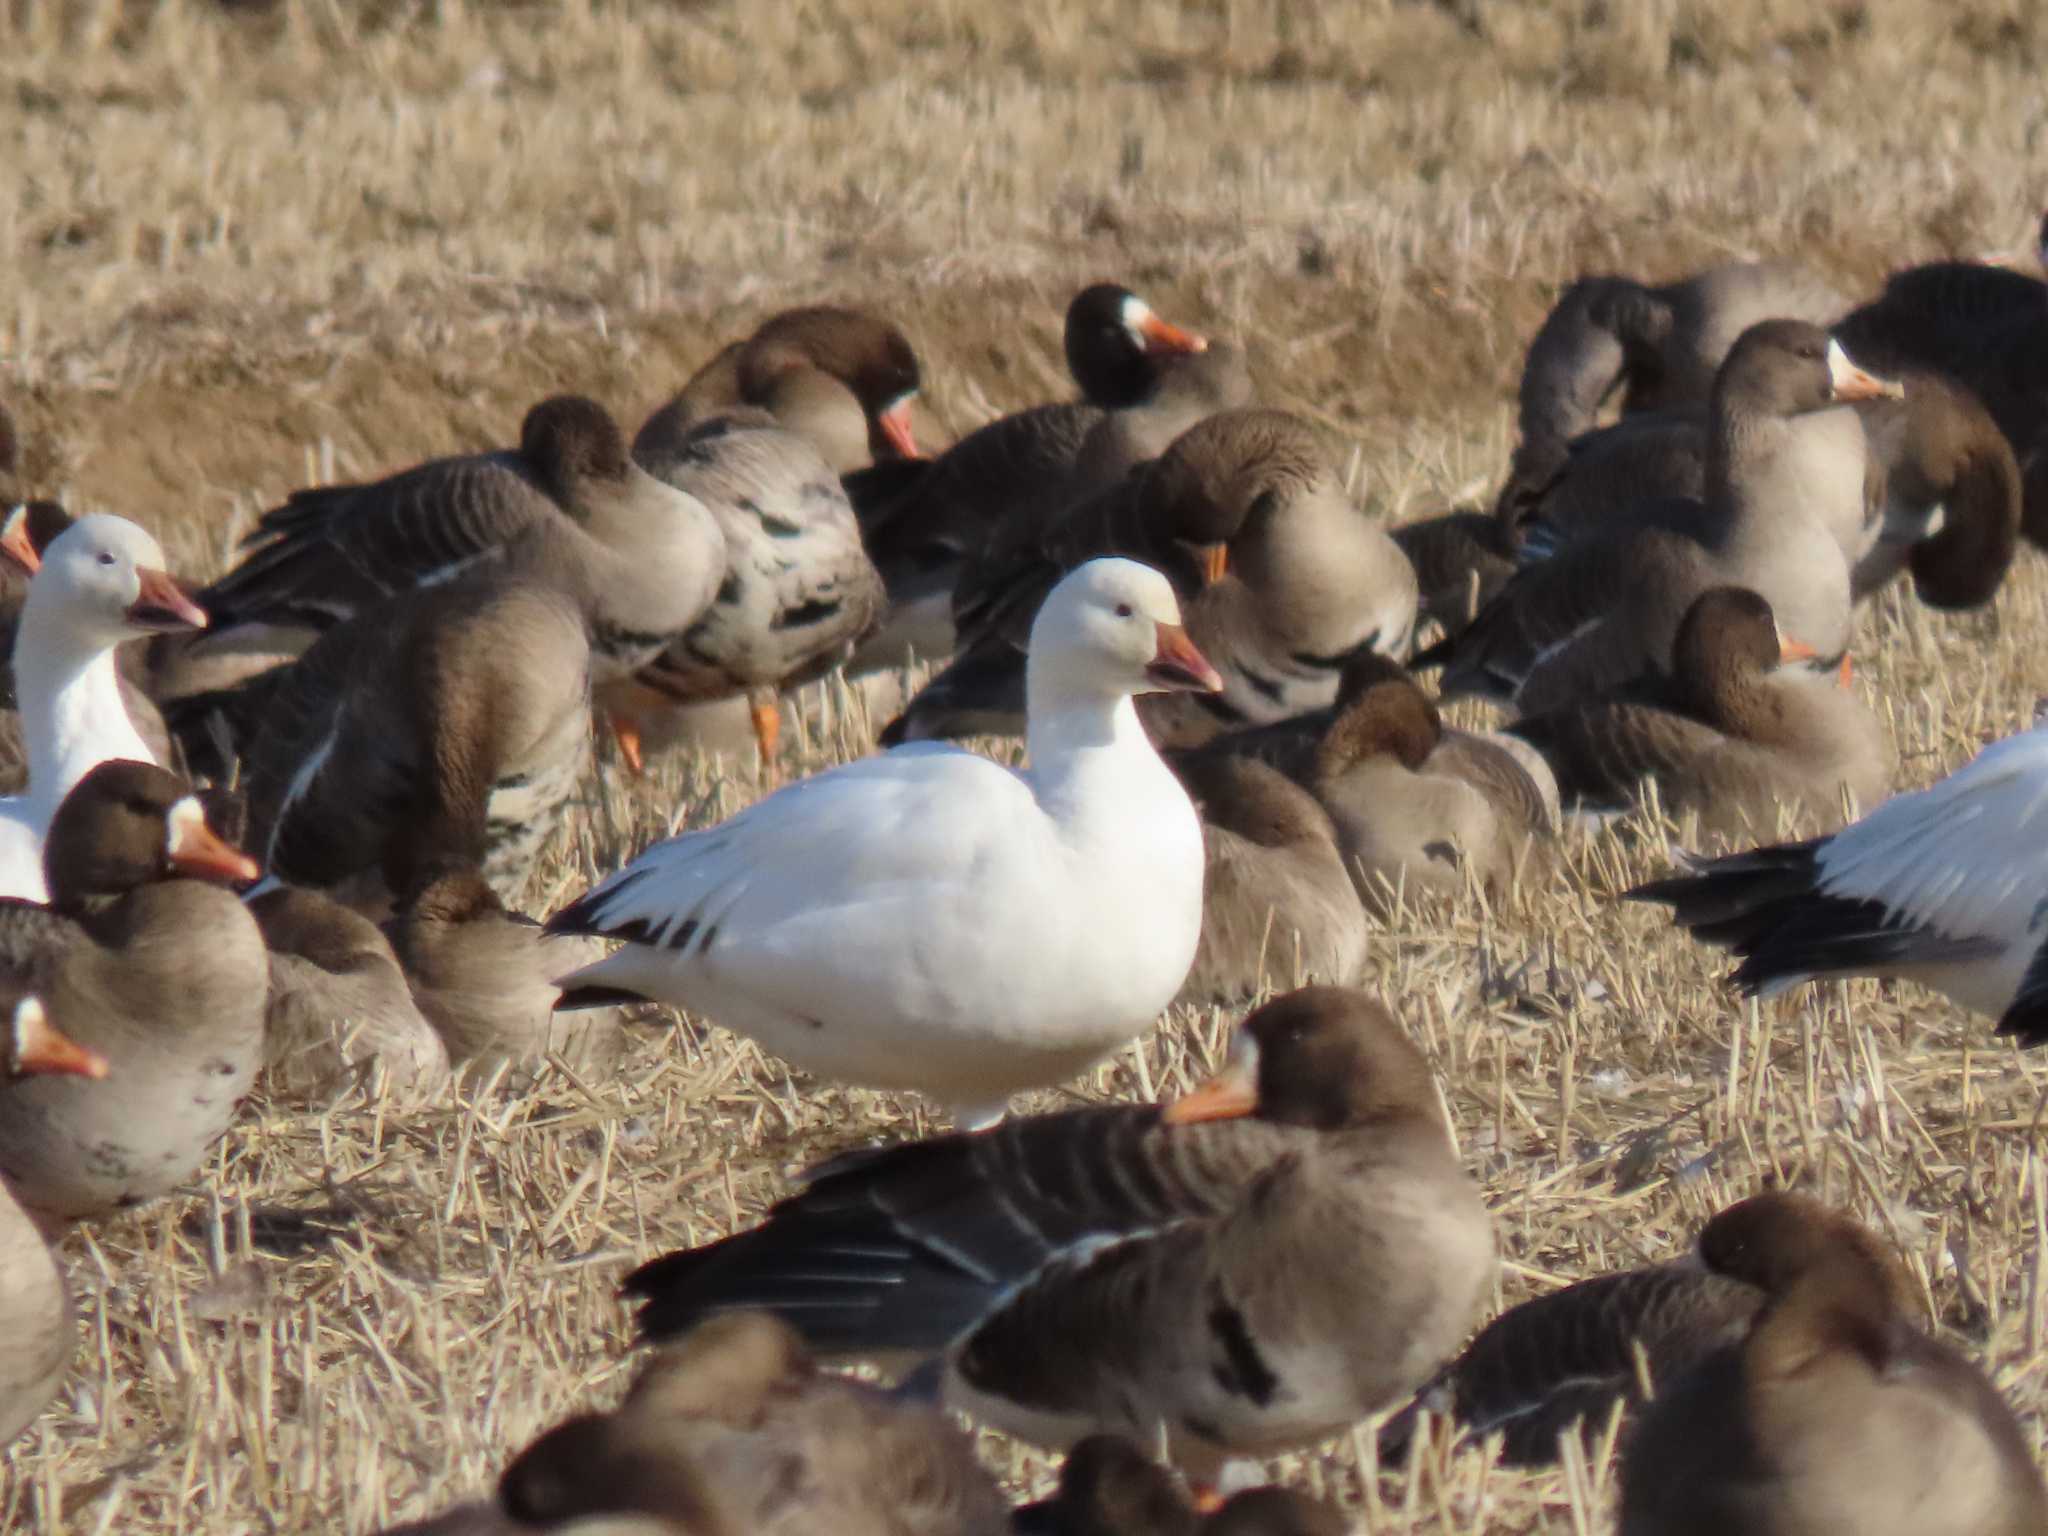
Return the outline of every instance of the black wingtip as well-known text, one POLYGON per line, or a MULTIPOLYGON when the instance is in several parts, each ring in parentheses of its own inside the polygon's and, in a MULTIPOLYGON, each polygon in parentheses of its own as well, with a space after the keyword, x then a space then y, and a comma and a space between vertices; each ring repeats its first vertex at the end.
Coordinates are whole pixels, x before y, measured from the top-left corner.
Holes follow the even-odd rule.
POLYGON ((563 1013, 603 1007, 641 1004, 652 1001, 642 993, 624 988, 593 985, 582 985, 564 989, 553 1008, 554 1013, 563 1013))
POLYGON ((892 719, 880 732, 877 739, 879 746, 884 749, 891 749, 906 743, 908 739, 908 726, 909 716, 907 711, 892 719))

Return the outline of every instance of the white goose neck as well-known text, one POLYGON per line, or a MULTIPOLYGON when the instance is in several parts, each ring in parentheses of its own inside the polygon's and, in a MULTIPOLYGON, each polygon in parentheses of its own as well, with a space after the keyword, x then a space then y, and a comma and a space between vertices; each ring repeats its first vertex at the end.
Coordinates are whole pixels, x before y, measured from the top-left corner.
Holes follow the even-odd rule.
POLYGON ((1118 690, 1081 686, 1072 678, 1027 668, 1027 749, 1031 778, 1041 804, 1054 816, 1071 816, 1092 805, 1109 806, 1097 798, 1104 776, 1144 780, 1153 775, 1171 778, 1140 723, 1131 694, 1118 690))
POLYGON ((100 639, 84 635, 35 603, 33 591, 25 610, 14 659, 16 685, 28 760, 28 799, 52 809, 96 763, 115 757, 155 761, 134 727, 121 695, 114 648, 100 639))

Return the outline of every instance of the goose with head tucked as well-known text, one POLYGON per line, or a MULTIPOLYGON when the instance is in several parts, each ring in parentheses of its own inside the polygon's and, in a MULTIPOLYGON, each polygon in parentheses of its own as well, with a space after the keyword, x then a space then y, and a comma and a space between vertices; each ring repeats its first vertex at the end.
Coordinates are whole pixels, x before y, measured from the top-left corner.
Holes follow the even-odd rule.
POLYGON ((1034 623, 1027 678, 1029 767, 1015 771, 967 751, 925 744, 854 762, 786 787, 721 824, 662 841, 549 920, 547 930, 623 940, 615 954, 568 977, 565 1006, 637 996, 677 1004, 748 1036, 793 1065, 834 1080, 926 1092, 969 1121, 997 1116, 1012 1092, 1067 1080, 1147 1028, 1184 982, 1200 935, 1203 851, 1197 815, 1139 726, 1133 696, 1158 689, 1215 690, 1221 681, 1185 633, 1171 585, 1160 573, 1124 559, 1084 563, 1055 586, 1034 623))
POLYGON ((1016 1510, 1012 1523, 1013 1536, 1343 1536, 1349 1527, 1334 1508, 1294 1490, 1274 1485, 1242 1490, 1224 1501, 1205 1517, 1189 1500, 1174 1474, 1118 1435, 1092 1435, 1073 1447, 1062 1467, 1058 1490, 1053 1497, 1016 1510))
POLYGON ((28 761, 28 782, 24 794, 0 801, 0 896, 44 900, 43 839, 61 802, 93 767, 112 758, 155 762, 124 702, 114 649, 123 641, 161 631, 206 627, 207 617, 167 573, 157 540, 131 522, 104 513, 82 517, 50 543, 29 586, 15 645, 14 672, 28 761))
POLYGON ((258 867, 210 831, 200 801, 182 779, 150 764, 114 760, 92 769, 60 806, 45 851, 52 905, 0 901, 0 979, 35 990, 57 1028, 110 1063, 106 1078, 89 1086, 69 1079, 34 1078, 0 1088, 0 1172, 46 1227, 98 1216, 162 1195, 193 1175, 208 1147, 224 1133, 263 1060, 268 961, 261 933, 244 904, 218 880, 253 881, 258 867))
POLYGON ((945 1402, 1024 1439, 1061 1448, 1101 1431, 1152 1443, 1162 1429, 1171 1461, 1210 1488, 1231 1458, 1271 1455, 1318 1440, 1412 1390, 1464 1335, 1493 1276, 1493 1225, 1476 1187, 1458 1164, 1427 1062, 1382 1005, 1354 990, 1313 987, 1271 1001, 1244 1021, 1223 1074, 1165 1107, 1112 1104, 1017 1120, 991 1130, 854 1153, 820 1170, 752 1231, 654 1261, 627 1278, 645 1333, 662 1338, 720 1312, 760 1307, 786 1319, 819 1353, 936 1359, 945 1402))
POLYGON ((1897 1295, 1888 1270, 1850 1220, 1810 1198, 1779 1190, 1753 1197, 1717 1215, 1700 1234, 1701 1257, 1710 1270, 1760 1286, 1767 1300, 1746 1333, 1665 1385, 1640 1419, 1621 1458, 1621 1536, 1707 1536, 1736 1531, 1762 1536, 1913 1536, 1936 1530, 1963 1536, 2020 1536, 2048 1529, 2048 1497, 2025 1430, 1990 1380, 1958 1350, 1924 1332, 1897 1295))

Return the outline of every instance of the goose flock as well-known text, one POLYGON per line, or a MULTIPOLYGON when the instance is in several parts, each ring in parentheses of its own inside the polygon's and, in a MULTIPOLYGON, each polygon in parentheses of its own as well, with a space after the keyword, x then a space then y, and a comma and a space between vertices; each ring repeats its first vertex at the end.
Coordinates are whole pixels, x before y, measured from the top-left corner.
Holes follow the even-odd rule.
POLYGON ((2048 725, 1997 743, 1934 787, 1894 797, 1894 748, 1851 665, 1866 600, 1897 581, 1934 609, 1987 604, 2025 542, 2048 543, 2048 283, 1969 262, 1905 269, 1862 303, 1788 263, 1751 263, 1654 286, 1607 273, 1570 284, 1527 348, 1516 446, 1494 503, 1388 528, 1354 497, 1323 429, 1256 399, 1245 355, 1107 282, 1076 294, 1063 321, 1074 400, 1031 403, 924 457, 911 423, 921 365, 902 329, 855 308, 791 309, 719 352, 629 435, 603 404, 566 394, 533 405, 511 446, 292 493, 207 585, 180 579, 142 527, 22 497, 0 527, 22 781, 0 824, 0 1440, 21 1434, 59 1390, 71 1352, 62 1234, 189 1185, 253 1087, 311 1112, 366 1087, 401 1109, 480 1081, 515 1093, 554 1063, 598 1090, 654 1004, 741 1035, 809 1079, 918 1093, 955 1128, 812 1167, 758 1223, 643 1262, 622 1280, 648 1354, 622 1404, 562 1421, 507 1463, 494 1496, 404 1528, 414 1533, 1285 1535, 1343 1530, 1335 1507, 1260 1480, 1254 1464, 1381 1417, 1380 1454, 1403 1458, 1430 1415, 1512 1463, 1546 1463, 1619 1417, 1622 1533, 2048 1533, 2048 1494, 2019 1423, 1979 1365, 1937 1335, 1892 1243, 1799 1188, 1762 1189, 1711 1217, 1690 1257, 1579 1281, 1480 1323, 1498 1273, 1493 1210, 1455 1145, 1438 1074, 1397 1000, 1359 989, 1384 925, 1574 879, 1564 842, 1615 820, 1655 837, 1668 815, 1704 848, 1628 894, 1738 957, 1732 985, 1762 996, 1821 977, 1896 977, 1945 994, 2027 1047, 2048 1039, 2048 725), (521 911, 543 849, 601 772, 638 775, 718 701, 744 701, 764 794, 731 817, 662 838, 549 913, 521 911), (1015 1095, 1070 1083, 1142 1036, 1174 1004, 1251 1005, 1215 1078, 1168 1099, 1013 1114, 1015 1095), (786 782, 784 694, 834 671, 859 679, 936 664, 866 756, 786 782), (1013 1511, 952 1413, 1067 1455, 1055 1494, 1013 1511), (1485 700, 1491 729, 1447 724, 1454 698, 1485 700), (1021 737, 1022 767, 960 741, 1021 737), (843 1359, 882 1366, 891 1386, 825 1370, 843 1359))

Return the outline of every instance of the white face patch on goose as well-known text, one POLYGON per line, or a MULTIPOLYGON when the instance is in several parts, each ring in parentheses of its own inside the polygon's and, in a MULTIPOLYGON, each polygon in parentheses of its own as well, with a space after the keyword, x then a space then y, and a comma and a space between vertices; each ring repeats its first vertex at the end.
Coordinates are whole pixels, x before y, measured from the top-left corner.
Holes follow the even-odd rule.
POLYGON ((1153 318, 1153 313, 1145 302, 1135 295, 1126 295, 1121 304, 1121 323, 1135 345, 1142 351, 1148 347, 1147 329, 1153 318))
POLYGON ((25 996, 18 1001, 10 1013, 7 1063, 9 1067, 17 1069, 30 1053, 32 1036, 45 1027, 46 1018, 43 1006, 36 996, 25 996))
POLYGON ((206 830, 206 822, 204 809, 197 797, 188 795, 177 801, 166 814, 166 853, 175 853, 188 837, 198 835, 206 830))

